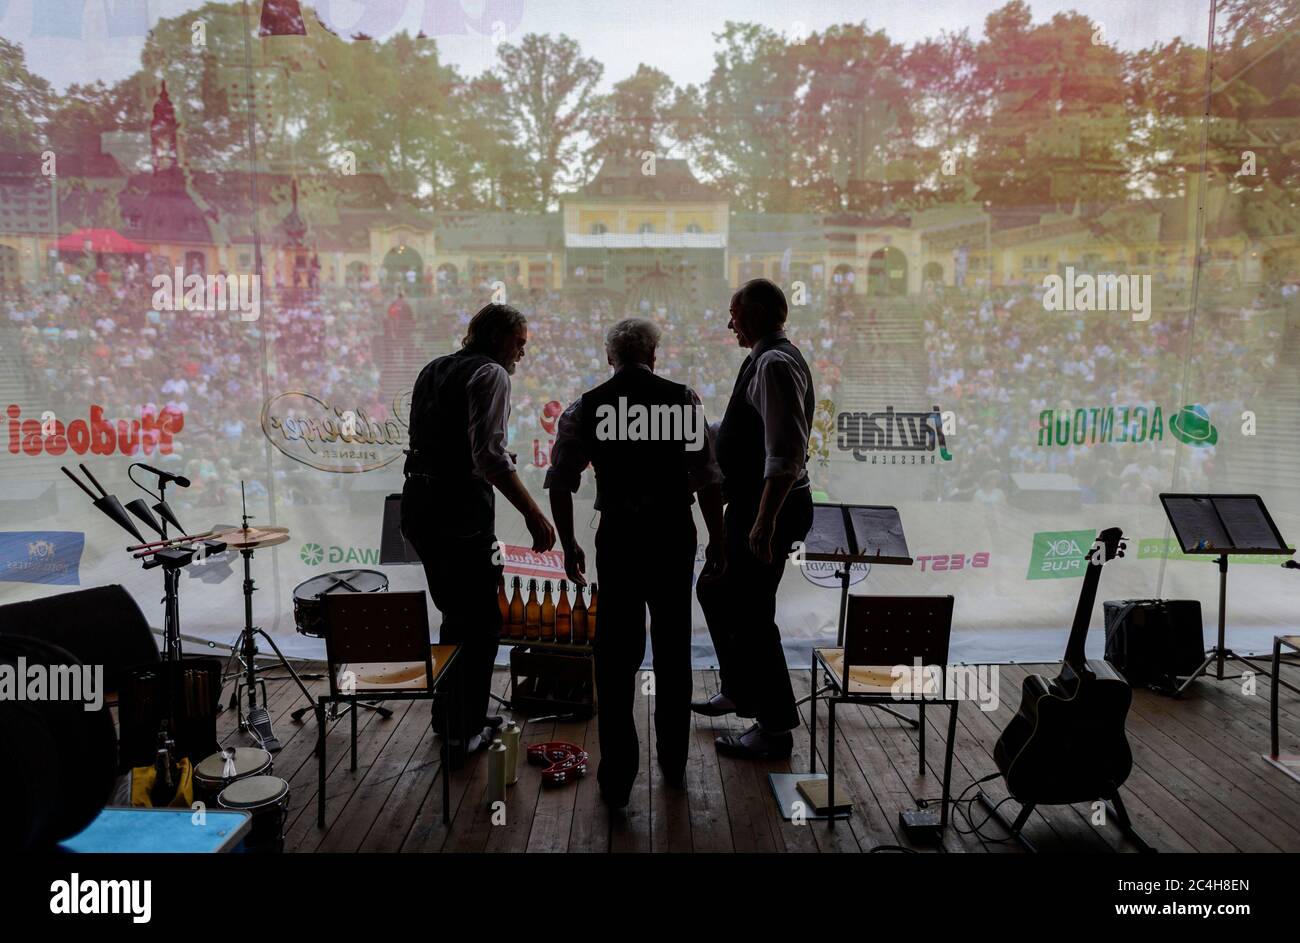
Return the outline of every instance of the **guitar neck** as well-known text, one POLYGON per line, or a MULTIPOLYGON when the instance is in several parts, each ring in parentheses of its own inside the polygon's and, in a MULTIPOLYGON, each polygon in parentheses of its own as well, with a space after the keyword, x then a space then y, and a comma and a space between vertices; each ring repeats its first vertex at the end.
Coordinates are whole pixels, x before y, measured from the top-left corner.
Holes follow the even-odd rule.
POLYGON ((1090 555, 1064 657, 1065 662, 1076 669, 1086 661, 1085 643, 1097 592, 1102 566, 1093 563, 1090 555))

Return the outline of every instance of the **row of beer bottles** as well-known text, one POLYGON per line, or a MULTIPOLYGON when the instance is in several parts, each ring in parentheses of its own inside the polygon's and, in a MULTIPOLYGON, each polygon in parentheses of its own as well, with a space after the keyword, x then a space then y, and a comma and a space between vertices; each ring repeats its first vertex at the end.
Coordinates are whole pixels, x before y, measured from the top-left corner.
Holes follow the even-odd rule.
POLYGON ((513 596, 507 600, 505 581, 503 576, 499 582, 498 601, 502 619, 501 637, 520 640, 580 644, 591 644, 595 640, 596 630, 598 590, 596 583, 591 584, 590 603, 584 601, 582 587, 575 585, 573 605, 569 602, 567 581, 560 579, 558 589, 558 602, 553 599, 551 580, 544 581, 543 598, 539 601, 537 597, 537 581, 531 578, 528 583, 529 594, 526 603, 521 596, 521 577, 513 577, 513 596))

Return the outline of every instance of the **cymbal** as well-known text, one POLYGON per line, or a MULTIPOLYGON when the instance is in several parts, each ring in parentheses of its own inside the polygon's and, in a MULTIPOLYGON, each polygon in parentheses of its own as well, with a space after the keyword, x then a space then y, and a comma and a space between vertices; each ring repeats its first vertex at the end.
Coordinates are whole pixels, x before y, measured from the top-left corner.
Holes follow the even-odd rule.
POLYGON ((290 539, 288 527, 267 527, 265 528, 239 528, 214 535, 211 539, 225 542, 228 549, 239 550, 273 546, 286 542, 290 539))

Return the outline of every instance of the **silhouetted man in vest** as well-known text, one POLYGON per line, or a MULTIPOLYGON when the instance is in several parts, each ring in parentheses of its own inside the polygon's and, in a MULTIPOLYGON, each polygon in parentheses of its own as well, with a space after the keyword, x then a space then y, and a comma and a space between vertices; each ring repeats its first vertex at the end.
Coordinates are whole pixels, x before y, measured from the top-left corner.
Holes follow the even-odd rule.
POLYGON ((422 559, 432 599, 442 614, 439 643, 461 645, 448 696, 449 760, 453 766, 462 764, 466 755, 486 746, 490 727, 501 722, 486 713, 501 623, 497 597, 501 569, 496 541, 494 487, 524 516, 534 551, 548 551, 555 543, 555 531, 517 477, 513 458, 506 450, 511 377, 528 341, 527 322, 520 312, 506 304, 488 304, 471 319, 461 351, 431 361, 420 373, 413 389, 400 528, 422 559))
POLYGON ((653 373, 659 330, 648 320, 631 318, 616 323, 607 334, 606 353, 615 374, 607 381, 585 393, 561 415, 545 487, 550 490, 552 514, 565 555, 566 575, 578 585, 585 584, 585 555, 574 537, 572 496, 588 463, 594 466, 600 522, 595 538, 596 564, 601 588, 599 625, 594 649, 600 749, 598 777, 603 800, 615 810, 626 805, 639 768, 639 746, 633 710, 646 641, 645 619, 648 606, 653 653, 657 755, 666 783, 683 789, 690 729, 691 665, 691 585, 697 545, 692 506, 697 491, 709 535, 705 566, 710 577, 724 569, 720 473, 713 459, 702 408, 693 390, 653 373))
POLYGON ((786 758, 792 753, 792 730, 800 724, 775 616, 776 594, 793 544, 805 537, 812 523, 812 503, 806 467, 809 431, 814 411, 814 386, 808 365, 783 331, 789 308, 779 287, 765 279, 750 280, 732 297, 729 327, 750 354, 744 360, 717 435, 717 453, 724 480, 727 567, 717 581, 700 580, 697 590, 719 661, 721 693, 691 706, 696 712, 713 717, 731 713, 758 719, 744 734, 719 736, 715 742, 720 753, 745 758, 786 758))

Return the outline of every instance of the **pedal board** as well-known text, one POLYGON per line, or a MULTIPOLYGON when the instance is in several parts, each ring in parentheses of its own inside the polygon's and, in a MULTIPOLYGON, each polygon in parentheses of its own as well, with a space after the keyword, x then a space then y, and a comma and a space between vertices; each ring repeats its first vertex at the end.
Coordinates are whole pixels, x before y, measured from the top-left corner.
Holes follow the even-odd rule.
POLYGON ((251 710, 247 717, 247 728, 262 748, 272 753, 276 753, 282 748, 273 731, 269 711, 264 707, 258 707, 251 710))
POLYGON ((941 839, 940 814, 924 808, 899 812, 899 821, 902 828, 908 837, 918 842, 938 843, 941 839))

